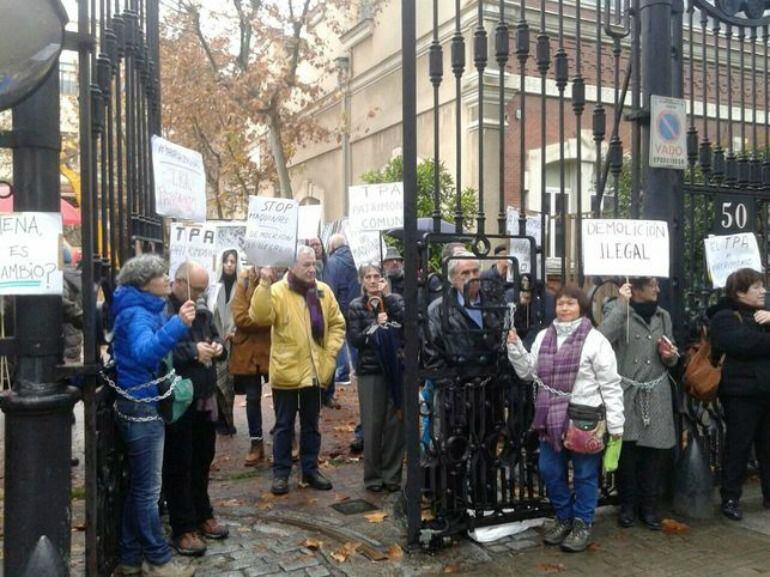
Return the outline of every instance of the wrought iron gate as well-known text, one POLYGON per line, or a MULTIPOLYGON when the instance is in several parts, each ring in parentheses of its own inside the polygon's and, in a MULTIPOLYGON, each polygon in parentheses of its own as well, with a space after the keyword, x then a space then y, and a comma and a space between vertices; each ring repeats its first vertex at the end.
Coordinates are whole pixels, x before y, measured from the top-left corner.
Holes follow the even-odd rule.
MULTIPOLYGON (((676 1, 485 0, 421 3, 404 0, 402 13, 407 334, 408 513, 410 542, 434 546, 452 535, 482 525, 542 515, 549 506, 537 473, 537 447, 528 433, 532 410, 531 391, 514 380, 501 350, 497 361, 481 369, 471 361, 432 369, 418 353, 418 334, 427 335, 430 287, 440 285, 444 296, 449 289, 444 258, 444 274, 434 281, 426 270, 431 254, 451 242, 461 242, 481 260, 491 260, 489 247, 521 237, 538 246, 528 271, 539 295, 539 321, 545 320, 546 285, 571 280, 587 287, 582 270, 581 221, 594 216, 668 219, 673 244, 671 280, 664 284, 663 305, 671 310, 679 343, 684 343, 713 292, 705 276, 702 238, 709 232, 756 229, 767 253, 767 186, 770 182, 768 126, 768 21, 760 4, 691 0, 687 7, 676 1), (444 162, 454 170, 456 189, 455 234, 441 234, 439 184, 434 182, 433 231, 417 232, 415 164, 418 150, 416 101, 419 90, 432 91, 432 156, 436 167, 444 162), (650 93, 686 98, 689 110, 688 167, 683 184, 681 172, 649 168, 650 93), (463 230, 460 190, 471 181, 477 191, 478 209, 472 228, 463 230), (421 415, 429 424, 431 439, 421 451, 418 421, 421 415), (527 213, 539 219, 542 238, 527 236, 527 213), (425 381, 436 390, 433 404, 416 400, 425 381), (506 206, 519 208, 517 226, 506 228, 506 206), (417 22, 428 21, 428 13, 417 19, 415 9, 430 12, 432 26, 418 35, 417 22), (440 118, 452 114, 454 127, 443 130, 440 118), (489 205, 498 222, 489 227, 489 205), (416 70, 428 70, 425 79, 416 70)), ((611 497, 612 479, 605 479, 602 498, 611 497)), ((506 316, 489 304, 483 314, 506 316)), ((481 333, 500 331, 492 322, 481 333)), ((482 294, 499 290, 482 284, 482 294)), ((446 330, 448 312, 443 311, 442 326, 446 330)))
POLYGON ((113 422, 109 390, 100 384, 98 377, 104 335, 108 328, 109 307, 115 275, 121 263, 137 252, 163 250, 162 220, 155 215, 150 156, 150 136, 160 132, 160 92, 158 68, 158 0, 79 0, 78 19, 80 146, 83 267, 86 464, 86 573, 94 577, 111 574, 117 563, 120 515, 124 493, 124 470, 121 443, 113 422))

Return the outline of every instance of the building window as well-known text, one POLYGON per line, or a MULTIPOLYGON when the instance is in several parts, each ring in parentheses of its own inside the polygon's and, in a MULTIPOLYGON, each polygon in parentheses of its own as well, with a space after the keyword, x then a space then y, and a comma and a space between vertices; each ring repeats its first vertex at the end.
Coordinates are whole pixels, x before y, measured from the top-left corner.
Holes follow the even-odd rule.
POLYGON ((73 96, 78 94, 78 78, 76 70, 69 68, 62 68, 60 71, 60 91, 62 95, 73 96))

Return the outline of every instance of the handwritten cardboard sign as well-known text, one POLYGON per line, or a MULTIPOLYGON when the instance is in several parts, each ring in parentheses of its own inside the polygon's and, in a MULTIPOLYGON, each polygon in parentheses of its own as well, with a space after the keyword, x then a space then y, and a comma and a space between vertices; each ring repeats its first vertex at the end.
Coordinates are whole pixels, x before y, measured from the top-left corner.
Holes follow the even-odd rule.
POLYGON ((226 222, 220 221, 215 225, 216 233, 216 245, 218 254, 227 249, 236 249, 242 253, 245 240, 246 228, 246 220, 243 221, 230 221, 226 222))
POLYGON ((0 214, 0 295, 61 295, 63 288, 63 274, 60 266, 61 252, 62 219, 60 213, 26 212, 0 214))
POLYGON ((757 271, 763 270, 761 257, 756 237, 753 233, 742 233, 733 235, 713 236, 704 239, 705 255, 708 269, 714 288, 720 288, 725 286, 727 278, 732 272, 742 268, 751 268, 757 271))
MULTIPOLYGON (((527 239, 520 238, 509 240, 509 256, 516 258, 519 264, 519 270, 521 274, 528 274, 532 272, 531 253, 531 248, 530 243, 527 239)), ((526 216, 526 224, 525 235, 534 238, 538 248, 542 245, 542 231, 541 220, 539 216, 526 216)), ((506 215, 506 233, 513 236, 519 236, 519 222, 520 214, 518 210, 512 207, 508 207, 506 215)), ((539 266, 542 256, 538 254, 537 261, 539 266)))
POLYGON ((298 219, 298 239, 308 239, 317 238, 319 234, 319 229, 323 210, 323 206, 319 204, 317 205, 307 205, 299 206, 298 219))
POLYGON ((366 185, 352 186, 348 188, 349 201, 348 230, 375 230, 380 231, 403 226, 404 196, 402 182, 392 182, 366 185))
POLYGON ((152 136, 152 160, 154 179, 156 210, 157 214, 202 223, 206 222, 206 182, 202 156, 196 151, 179 146, 158 136, 152 136))
POLYGON ((584 271, 586 275, 607 276, 646 276, 664 278, 669 278, 670 264, 668 223, 664 221, 621 219, 587 219, 582 222, 583 256, 584 271))
POLYGON ((193 261, 204 267, 209 275, 209 287, 217 282, 216 274, 218 253, 216 238, 217 231, 213 226, 201 225, 186 225, 175 223, 170 225, 169 254, 169 276, 173 279, 179 266, 186 261, 193 261))
POLYGON ((298 212, 298 203, 293 200, 282 199, 267 197, 251 196, 249 200, 249 206, 246 224, 246 235, 244 243, 244 248, 251 263, 260 266, 289 266, 294 263, 297 240, 298 212))

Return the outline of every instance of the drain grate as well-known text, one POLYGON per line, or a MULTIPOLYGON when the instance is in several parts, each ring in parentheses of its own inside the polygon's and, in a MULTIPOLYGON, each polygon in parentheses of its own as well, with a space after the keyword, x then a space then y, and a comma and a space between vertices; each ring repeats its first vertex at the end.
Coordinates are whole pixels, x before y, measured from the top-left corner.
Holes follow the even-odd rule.
POLYGON ((353 500, 349 500, 331 505, 332 508, 343 515, 350 515, 363 513, 373 511, 379 508, 367 501, 362 499, 355 499, 353 500))

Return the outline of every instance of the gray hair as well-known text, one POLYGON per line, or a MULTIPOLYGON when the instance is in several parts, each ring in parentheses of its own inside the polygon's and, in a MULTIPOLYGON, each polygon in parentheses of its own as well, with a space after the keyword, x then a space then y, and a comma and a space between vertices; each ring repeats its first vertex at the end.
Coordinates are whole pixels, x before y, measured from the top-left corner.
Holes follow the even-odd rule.
POLYGON ((453 257, 461 257, 459 258, 452 258, 448 261, 447 270, 448 275, 450 279, 454 277, 457 268, 461 262, 470 260, 475 261, 478 265, 478 259, 476 259, 474 254, 466 250, 456 251, 453 255, 453 257))
POLYGON ((329 239, 328 244, 330 253, 342 246, 349 245, 345 235, 338 233, 332 235, 329 239))
POLYGON ((368 271, 372 269, 376 270, 378 273, 382 274, 383 270, 381 264, 376 262, 371 262, 363 265, 358 268, 358 274, 359 280, 362 280, 368 271))
POLYGON ((315 250, 311 246, 307 245, 298 245, 296 251, 296 257, 295 262, 298 261, 301 256, 306 255, 312 255, 315 259, 315 250))
POLYGON ((116 278, 117 284, 123 286, 133 286, 139 288, 144 287, 147 283, 156 278, 164 276, 167 272, 168 268, 165 260, 160 256, 153 254, 143 254, 132 258, 124 263, 116 278))

